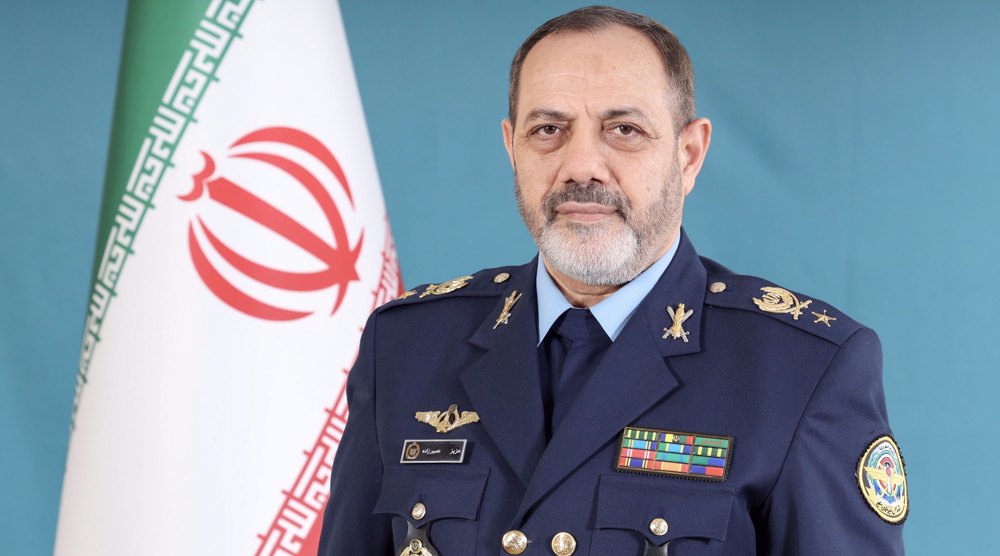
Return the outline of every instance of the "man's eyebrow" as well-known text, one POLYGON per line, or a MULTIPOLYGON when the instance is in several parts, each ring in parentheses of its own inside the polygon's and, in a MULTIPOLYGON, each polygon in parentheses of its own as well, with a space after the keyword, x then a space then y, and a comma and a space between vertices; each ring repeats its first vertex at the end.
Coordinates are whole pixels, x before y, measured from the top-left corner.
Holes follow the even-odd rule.
POLYGON ((554 109, 540 108, 529 111, 525 118, 525 121, 534 121, 538 120, 549 121, 566 121, 570 119, 568 114, 554 109))
POLYGON ((628 117, 640 119, 646 122, 650 121, 643 111, 636 107, 632 106, 625 106, 608 109, 599 114, 602 120, 609 120, 624 117, 628 117))

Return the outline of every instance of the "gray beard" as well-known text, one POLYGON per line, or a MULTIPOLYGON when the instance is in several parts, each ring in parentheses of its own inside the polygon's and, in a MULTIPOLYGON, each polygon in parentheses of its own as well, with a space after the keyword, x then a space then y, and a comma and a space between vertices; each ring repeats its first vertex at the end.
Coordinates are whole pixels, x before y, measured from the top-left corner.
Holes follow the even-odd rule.
POLYGON ((536 241, 547 264, 560 273, 582 283, 595 286, 614 286, 630 282, 648 266, 645 261, 648 249, 643 244, 643 239, 629 228, 612 229, 608 226, 568 224, 560 230, 546 224, 536 241))
POLYGON ((679 229, 683 204, 683 196, 678 166, 675 158, 659 203, 654 203, 640 213, 636 213, 624 195, 610 191, 600 184, 568 184, 546 196, 543 201, 542 215, 529 212, 520 193, 520 187, 515 184, 515 192, 520 212, 546 263, 554 270, 576 281, 592 286, 618 286, 631 281, 654 262, 653 258, 663 249, 672 232, 679 229), (557 223, 555 207, 566 201, 591 202, 613 207, 624 224, 612 222, 599 224, 557 223), (544 214, 545 224, 538 222, 544 214))

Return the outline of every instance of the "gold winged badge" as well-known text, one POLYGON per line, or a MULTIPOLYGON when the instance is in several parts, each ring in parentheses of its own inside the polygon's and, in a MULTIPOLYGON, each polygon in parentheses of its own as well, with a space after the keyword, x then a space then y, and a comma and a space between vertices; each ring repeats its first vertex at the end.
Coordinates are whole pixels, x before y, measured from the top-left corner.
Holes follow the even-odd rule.
POLYGON ((419 421, 433 426, 438 433, 445 433, 467 424, 480 421, 477 413, 472 411, 465 411, 459 413, 457 404, 453 404, 445 411, 424 411, 416 412, 415 418, 419 421))

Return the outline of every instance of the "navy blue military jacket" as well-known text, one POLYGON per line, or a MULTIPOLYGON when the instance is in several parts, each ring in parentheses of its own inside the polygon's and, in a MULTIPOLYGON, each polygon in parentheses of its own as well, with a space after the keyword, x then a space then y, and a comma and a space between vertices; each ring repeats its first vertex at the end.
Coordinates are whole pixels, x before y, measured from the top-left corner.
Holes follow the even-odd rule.
POLYGON ((890 523, 864 495, 867 488, 891 501, 885 485, 899 489, 899 475, 868 488, 858 473, 879 473, 878 455, 870 454, 873 441, 890 433, 882 388, 880 343, 875 334, 824 302, 784 290, 759 278, 737 275, 697 254, 685 235, 670 266, 612 344, 549 442, 545 437, 534 282, 537 259, 528 265, 479 271, 452 292, 426 286, 373 312, 364 331, 358 360, 348 379, 349 419, 334 465, 330 498, 323 525, 320 555, 408 555, 407 540, 419 536, 441 556, 506 555, 501 539, 509 530, 521 531, 527 541, 526 555, 569 554, 565 541, 557 553, 551 542, 559 532, 573 537, 575 555, 630 556, 669 554, 902 554, 902 526, 890 523), (630 473, 619 470, 623 432, 628 427, 731 438, 723 480, 701 480, 654 472, 630 473), (406 442, 416 439, 467 440, 463 463, 401 463, 406 442), (454 403, 460 412, 474 411, 480 419, 443 433, 415 417, 418 412, 445 411, 454 403), (665 308, 694 310, 682 325, 687 341, 667 333, 674 320, 665 308), (505 303, 515 291, 523 296, 503 316, 505 303))

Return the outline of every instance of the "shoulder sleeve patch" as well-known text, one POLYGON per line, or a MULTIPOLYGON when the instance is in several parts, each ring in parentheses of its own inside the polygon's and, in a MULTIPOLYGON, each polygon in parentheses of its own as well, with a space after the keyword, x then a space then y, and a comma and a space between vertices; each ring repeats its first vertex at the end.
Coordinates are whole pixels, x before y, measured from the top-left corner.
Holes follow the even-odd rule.
POLYGON ((871 509, 883 520, 892 524, 902 524, 908 515, 908 491, 903 460, 897 444, 891 436, 884 434, 870 443, 857 464, 856 475, 862 496, 871 509))
POLYGON ((792 326, 828 340, 838 345, 846 341, 861 325, 826 302, 796 293, 756 277, 736 275, 709 275, 706 304, 750 311, 769 316, 792 326))

